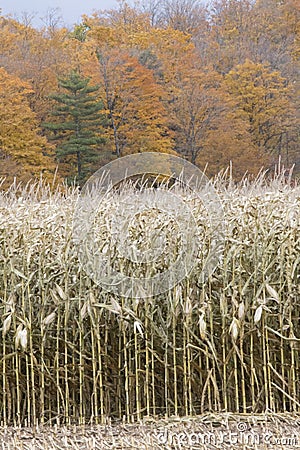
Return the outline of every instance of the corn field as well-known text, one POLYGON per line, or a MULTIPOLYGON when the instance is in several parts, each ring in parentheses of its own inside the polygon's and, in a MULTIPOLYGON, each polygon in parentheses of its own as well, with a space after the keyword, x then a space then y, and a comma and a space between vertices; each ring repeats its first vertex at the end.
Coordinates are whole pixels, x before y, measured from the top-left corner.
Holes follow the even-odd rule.
POLYGON ((211 412, 254 413, 269 412, 300 412, 300 187, 288 183, 281 174, 268 182, 263 176, 251 183, 246 180, 237 185, 220 175, 213 181, 224 207, 224 246, 219 265, 206 282, 199 281, 197 268, 185 279, 167 293, 142 299, 115 296, 96 285, 81 267, 72 238, 72 218, 78 195, 75 187, 53 191, 42 182, 21 187, 15 184, 8 190, 0 193, 0 311, 2 331, 0 409, 1 425, 74 424, 102 424, 110 418, 131 422, 147 417, 191 416, 211 412))

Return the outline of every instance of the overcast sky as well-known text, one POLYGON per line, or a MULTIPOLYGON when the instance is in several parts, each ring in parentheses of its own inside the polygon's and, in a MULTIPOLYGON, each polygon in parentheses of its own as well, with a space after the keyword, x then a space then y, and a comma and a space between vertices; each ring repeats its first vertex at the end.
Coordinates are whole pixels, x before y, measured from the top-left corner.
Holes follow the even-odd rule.
POLYGON ((72 26, 74 23, 78 23, 82 14, 90 15, 95 10, 107 9, 114 8, 117 4, 117 0, 0 0, 0 7, 2 10, 2 15, 10 14, 18 19, 22 16, 22 12, 31 13, 36 13, 33 23, 34 26, 42 26, 43 24, 40 18, 46 15, 47 10, 51 8, 60 8, 60 14, 63 18, 64 23, 68 26, 72 26))

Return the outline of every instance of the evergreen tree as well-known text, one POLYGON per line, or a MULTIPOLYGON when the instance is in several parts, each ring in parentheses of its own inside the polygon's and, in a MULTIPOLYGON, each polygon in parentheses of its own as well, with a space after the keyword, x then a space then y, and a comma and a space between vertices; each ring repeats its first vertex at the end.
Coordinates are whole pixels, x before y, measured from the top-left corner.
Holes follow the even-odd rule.
POLYGON ((98 145, 104 142, 103 134, 104 116, 101 112, 103 105, 97 96, 98 86, 89 86, 90 79, 82 76, 77 71, 72 71, 67 77, 59 80, 59 86, 65 91, 50 96, 57 102, 51 114, 56 120, 51 123, 45 123, 44 127, 52 131, 52 140, 58 141, 56 151, 58 159, 66 160, 71 155, 75 156, 77 177, 79 181, 83 180, 91 169, 91 164, 99 159, 99 152, 98 145))

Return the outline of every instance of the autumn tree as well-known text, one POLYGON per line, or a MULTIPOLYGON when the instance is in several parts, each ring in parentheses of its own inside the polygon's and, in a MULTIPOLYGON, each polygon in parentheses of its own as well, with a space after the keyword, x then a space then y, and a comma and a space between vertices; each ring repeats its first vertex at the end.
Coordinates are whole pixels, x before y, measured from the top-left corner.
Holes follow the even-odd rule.
POLYGON ((147 12, 151 20, 152 25, 156 27, 169 28, 192 34, 196 33, 202 26, 206 16, 204 5, 198 0, 165 0, 157 1, 153 0, 149 2, 147 1, 141 1, 141 9, 146 12, 147 12))
POLYGON ((140 64, 136 58, 130 56, 125 52, 114 49, 107 50, 98 48, 98 54, 104 105, 109 121, 108 138, 113 145, 114 152, 118 157, 131 153, 147 151, 155 151, 168 152, 172 151, 172 136, 168 128, 166 112, 160 100, 162 93, 160 86, 155 82, 152 72, 140 64))
POLYGON ((235 166, 235 177, 241 178, 247 169, 250 173, 257 173, 263 165, 268 164, 268 160, 252 140, 248 123, 236 110, 236 103, 224 89, 222 76, 213 71, 204 72, 199 68, 186 66, 182 74, 177 76, 177 83, 173 85, 172 91, 173 95, 169 100, 168 108, 170 120, 170 125, 175 134, 175 150, 195 164, 199 165, 203 168, 208 165, 207 172, 210 176, 216 173, 222 168, 226 168, 231 162, 235 166))
MULTIPOLYGON (((199 0, 140 0, 133 6, 121 0, 116 8, 83 16, 82 22, 71 31, 64 28, 56 10, 50 10, 44 28, 37 30, 31 26, 30 17, 24 17, 22 23, 7 17, 0 17, 0 35, 1 45, 0 64, 12 77, 16 76, 28 83, 31 93, 26 96, 29 108, 36 113, 37 126, 42 122, 59 122, 59 117, 49 118, 48 114, 56 103, 49 93, 58 91, 57 80, 73 70, 90 79, 89 86, 100 85, 96 98, 103 101, 103 113, 107 119, 104 131, 107 140, 105 146, 97 144, 99 160, 85 163, 91 168, 107 162, 114 156, 120 156, 138 151, 176 151, 203 167, 207 162, 214 172, 232 161, 234 166, 239 165, 238 172, 269 165, 269 155, 281 155, 284 163, 290 165, 299 159, 299 82, 299 10, 297 0, 212 0, 207 8, 199 0)), ((72 164, 77 166, 75 153, 63 156, 65 175, 75 172, 72 164)), ((65 137, 71 135, 71 130, 64 130, 65 137)), ((63 131, 56 130, 57 137, 63 131)))
POLYGON ((238 65, 227 74, 226 79, 226 86, 229 93, 237 102, 238 108, 240 112, 240 116, 246 119, 249 125, 253 142, 261 149, 265 152, 272 154, 280 154, 282 143, 287 132, 294 135, 297 131, 297 124, 296 113, 292 105, 289 100, 289 88, 285 80, 277 71, 273 71, 265 65, 261 64, 257 64, 247 60, 244 64, 238 65))
POLYGON ((250 35, 252 25, 251 22, 251 16, 253 8, 253 4, 252 0, 214 0, 211 5, 210 11, 209 26, 206 31, 206 34, 201 33, 195 39, 195 45, 202 53, 205 47, 206 58, 211 61, 215 70, 222 74, 227 73, 233 66, 244 62, 249 55, 250 50, 252 46, 250 35))
POLYGON ((30 86, 15 76, 10 75, 2 68, 0 68, 0 156, 1 160, 0 169, 0 176, 7 176, 8 182, 12 180, 13 175, 18 175, 19 179, 23 180, 27 180, 39 175, 42 171, 48 178, 55 169, 54 163, 51 159, 51 147, 48 143, 45 137, 41 137, 41 131, 38 127, 36 117, 34 113, 30 108, 29 99, 33 92, 30 86), (12 168, 16 173, 11 172, 12 168))
POLYGON ((299 32, 300 14, 297 0, 285 0, 281 1, 273 0, 214 0, 209 8, 208 27, 204 28, 193 38, 202 58, 205 52, 207 60, 212 61, 215 69, 224 74, 229 72, 234 66, 244 63, 247 58, 257 63, 269 64, 272 69, 280 71, 287 79, 295 71, 295 57, 297 45, 299 50, 299 32))
POLYGON ((215 125, 207 130, 205 138, 202 143, 202 150, 198 155, 196 162, 197 165, 206 170, 206 175, 211 176, 215 175, 221 170, 227 169, 230 165, 233 169, 233 176, 235 180, 240 180, 246 173, 249 175, 257 175, 261 169, 268 169, 271 163, 271 159, 268 154, 256 146, 252 139, 247 122, 242 118, 238 114, 234 109, 227 108, 215 125))
POLYGON ((60 8, 56 7, 52 7, 47 9, 45 16, 41 18, 41 19, 45 26, 43 31, 47 36, 52 37, 57 33, 57 31, 63 27, 63 19, 61 15, 61 11, 60 8))
POLYGON ((1 17, 0 20, 0 35, 1 45, 0 64, 9 73, 17 76, 31 85, 33 92, 30 98, 30 105, 40 121, 45 121, 48 112, 51 107, 51 102, 49 98, 49 93, 57 90, 57 77, 62 75, 71 69, 72 59, 72 50, 66 44, 68 33, 66 29, 57 29, 51 36, 46 36, 46 30, 36 30, 27 23, 20 23, 10 18, 1 17))
POLYGON ((80 181, 86 176, 89 171, 93 170, 92 163, 95 163, 99 158, 99 144, 104 143, 103 132, 104 117, 102 112, 103 106, 97 95, 98 87, 89 85, 89 78, 85 78, 75 71, 73 71, 66 77, 59 80, 59 85, 63 91, 51 96, 57 103, 52 112, 52 116, 56 120, 51 123, 45 123, 44 127, 52 132, 52 138, 57 144, 56 150, 58 159, 70 161, 75 156, 77 177, 80 181))
POLYGON ((189 72, 178 74, 178 78, 176 84, 172 84, 172 96, 170 97, 168 106, 171 122, 172 129, 174 129, 176 136, 176 149, 194 164, 199 154, 203 149, 203 144, 206 137, 207 131, 216 125, 216 120, 223 115, 225 107, 225 101, 220 99, 216 88, 217 80, 213 80, 213 76, 210 72, 209 76, 196 69, 191 67, 189 72))
POLYGON ((290 82, 297 77, 297 66, 296 59, 299 54, 300 22, 300 10, 298 0, 256 0, 253 6, 251 17, 251 28, 246 39, 251 40, 252 44, 252 51, 247 57, 255 62, 268 64, 272 70, 277 70, 290 82))

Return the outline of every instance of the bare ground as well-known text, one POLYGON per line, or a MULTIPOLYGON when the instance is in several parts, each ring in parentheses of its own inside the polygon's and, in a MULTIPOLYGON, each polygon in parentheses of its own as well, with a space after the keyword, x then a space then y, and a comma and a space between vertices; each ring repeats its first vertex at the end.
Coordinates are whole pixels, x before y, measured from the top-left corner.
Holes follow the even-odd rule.
POLYGON ((63 450, 67 449, 82 450, 109 450, 149 450, 206 449, 213 450, 217 449, 228 450, 234 449, 245 450, 255 449, 280 450, 300 449, 300 415, 284 414, 243 415, 227 414, 207 414, 198 417, 160 419, 156 420, 149 418, 137 423, 128 424, 122 423, 108 423, 104 425, 66 426, 41 426, 33 428, 26 427, 18 428, 10 427, 0 428, 0 450, 63 450))

